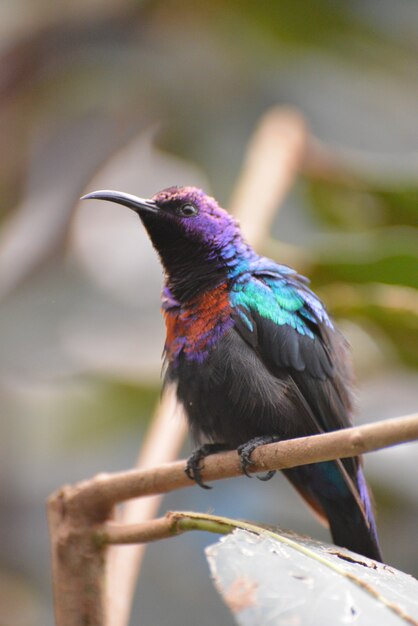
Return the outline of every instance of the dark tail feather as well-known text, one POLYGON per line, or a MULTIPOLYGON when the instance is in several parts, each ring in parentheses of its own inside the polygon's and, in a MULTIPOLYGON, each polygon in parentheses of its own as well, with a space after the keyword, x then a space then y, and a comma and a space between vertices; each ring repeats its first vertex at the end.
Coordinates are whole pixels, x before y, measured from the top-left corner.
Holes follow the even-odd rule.
POLYGON ((383 562, 382 556, 378 542, 376 528, 367 487, 361 468, 357 466, 355 480, 350 477, 341 461, 336 461, 309 465, 285 471, 286 476, 310 505, 319 513, 323 512, 328 521, 334 543, 375 560, 383 562))
POLYGON ((330 522, 330 528, 334 542, 338 545, 346 547, 351 550, 373 559, 383 562, 383 558, 379 545, 374 517, 368 489, 360 464, 357 468, 354 493, 350 490, 345 499, 343 507, 334 506, 334 510, 330 507, 328 518, 330 522), (353 517, 355 521, 355 527, 353 530, 353 517), (360 497, 360 508, 359 505, 357 495, 360 497))
POLYGON ((367 557, 371 559, 383 562, 383 559, 376 535, 373 529, 362 521, 353 525, 353 520, 342 512, 338 507, 338 503, 332 503, 334 507, 330 505, 327 511, 332 537, 335 544, 367 557))

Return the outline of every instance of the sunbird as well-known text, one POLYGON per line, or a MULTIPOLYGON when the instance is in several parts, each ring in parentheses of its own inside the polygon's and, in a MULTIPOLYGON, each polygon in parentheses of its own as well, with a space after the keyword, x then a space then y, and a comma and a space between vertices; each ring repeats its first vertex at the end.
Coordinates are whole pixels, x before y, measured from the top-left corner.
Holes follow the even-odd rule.
MULTIPOLYGON (((242 471, 248 474, 253 449, 266 443, 328 432, 351 426, 353 409, 352 391, 353 377, 347 342, 334 325, 321 301, 308 287, 308 280, 290 268, 258 255, 244 239, 237 221, 199 188, 188 186, 166 188, 148 199, 117 191, 94 191, 82 199, 101 199, 127 206, 138 214, 158 254, 164 270, 162 309, 166 327, 164 354, 166 363, 165 382, 175 383, 177 396, 184 408, 193 438, 202 445, 188 459, 186 473, 202 487, 201 467, 204 457, 222 450, 238 450, 242 471)), ((370 497, 359 456, 301 466, 282 471, 286 477, 319 517, 329 526, 334 543, 370 558, 382 561, 370 497)), ((260 478, 269 479, 275 472, 269 472, 260 478)))

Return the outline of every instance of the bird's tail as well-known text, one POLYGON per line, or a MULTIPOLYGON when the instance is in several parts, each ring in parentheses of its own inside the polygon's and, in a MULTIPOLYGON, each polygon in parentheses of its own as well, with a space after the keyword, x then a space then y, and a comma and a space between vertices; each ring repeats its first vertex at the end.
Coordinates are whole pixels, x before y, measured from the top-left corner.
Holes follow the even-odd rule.
POLYGON ((375 560, 382 561, 382 556, 378 542, 375 522, 368 490, 360 464, 355 459, 347 459, 344 463, 340 461, 333 461, 304 466, 284 471, 286 476, 307 502, 322 519, 329 525, 334 543, 375 560))

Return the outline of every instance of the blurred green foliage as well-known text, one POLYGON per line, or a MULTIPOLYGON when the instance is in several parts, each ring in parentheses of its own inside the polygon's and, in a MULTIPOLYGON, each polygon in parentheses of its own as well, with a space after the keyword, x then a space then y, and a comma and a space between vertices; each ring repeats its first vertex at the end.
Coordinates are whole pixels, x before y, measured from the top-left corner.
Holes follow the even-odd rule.
POLYGON ((309 206, 314 214, 326 224, 344 232, 359 232, 369 229, 395 225, 405 225, 416 227, 418 223, 418 187, 396 187, 391 189, 383 188, 376 188, 371 182, 368 186, 366 182, 354 181, 348 182, 311 180, 308 186, 309 206))
POLYGON ((363 321, 377 327, 391 342, 394 352, 409 366, 418 367, 418 290, 418 209, 418 187, 385 184, 383 179, 379 187, 375 182, 348 177, 342 180, 337 175, 334 180, 308 179, 306 184, 307 206, 314 219, 331 234, 326 238, 326 245, 316 247, 312 254, 313 262, 309 272, 315 284, 325 289, 327 302, 335 315, 352 319, 361 325, 363 321), (385 289, 385 285, 399 286, 396 290, 389 288, 385 289), (349 286, 344 295, 341 284, 349 286))
POLYGON ((90 445, 105 433, 106 438, 121 438, 124 432, 138 431, 138 439, 152 413, 160 394, 159 385, 148 385, 140 382, 136 384, 121 380, 98 378, 88 378, 82 380, 82 391, 78 393, 72 393, 66 400, 63 418, 68 417, 69 430, 64 431, 62 445, 69 446, 90 445))
MULTIPOLYGON (((325 0, 318 0, 314 2, 307 2, 303 0, 265 0, 255 3, 250 0, 234 0, 228 3, 228 7, 219 1, 210 4, 217 6, 219 13, 228 12, 238 26, 245 22, 246 26, 244 31, 257 39, 257 30, 259 34, 259 42, 265 44, 269 42, 280 46, 285 45, 291 48, 300 47, 304 48, 313 46, 321 48, 341 37, 348 35, 352 37, 360 34, 370 34, 370 29, 365 28, 364 24, 347 11, 343 3, 338 4, 325 0)), ((231 28, 232 19, 229 23, 231 28)))

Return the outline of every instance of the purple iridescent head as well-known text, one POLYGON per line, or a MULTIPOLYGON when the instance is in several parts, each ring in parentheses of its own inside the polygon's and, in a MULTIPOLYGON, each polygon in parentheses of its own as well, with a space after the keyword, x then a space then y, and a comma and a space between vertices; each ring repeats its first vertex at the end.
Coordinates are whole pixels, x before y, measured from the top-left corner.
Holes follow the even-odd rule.
POLYGON ((144 199, 125 193, 113 191, 98 191, 83 197, 107 200, 130 207, 138 214, 148 233, 165 269, 168 287, 176 298, 183 300, 225 279, 233 270, 243 255, 249 254, 250 248, 243 242, 237 222, 223 209, 217 204, 216 200, 196 187, 170 187, 159 192, 150 199, 144 199))
POLYGON ((199 243, 217 243, 222 248, 226 241, 236 235, 238 228, 237 224, 229 214, 219 206, 214 198, 206 195, 200 188, 191 187, 172 187, 163 190, 154 195, 152 199, 159 209, 159 215, 161 219, 169 219, 176 232, 178 228, 185 236, 189 237, 199 243))

